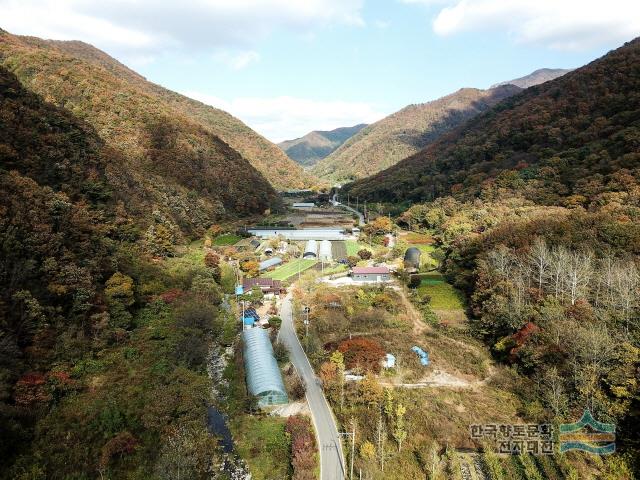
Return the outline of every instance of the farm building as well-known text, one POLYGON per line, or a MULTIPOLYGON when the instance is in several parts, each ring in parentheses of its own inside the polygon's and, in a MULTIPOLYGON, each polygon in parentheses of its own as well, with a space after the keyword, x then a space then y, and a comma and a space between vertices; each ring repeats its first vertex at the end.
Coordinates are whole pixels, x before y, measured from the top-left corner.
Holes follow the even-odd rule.
POLYGON ((274 257, 267 260, 263 261, 259 263, 259 271, 263 271, 276 266, 282 264, 283 260, 279 257, 274 257))
POLYGON ((354 281, 371 282, 381 282, 390 280, 390 270, 386 267, 354 267, 352 270, 352 278, 354 281))
POLYGON ((421 252, 417 247, 411 247, 406 250, 404 257, 404 266, 407 271, 414 271, 418 270, 420 266, 420 262, 421 252))
POLYGON ((319 253, 319 259, 325 262, 330 262, 332 259, 332 243, 328 240, 323 240, 320 242, 319 253))
POLYGON ((251 291, 255 287, 259 287, 264 294, 273 294, 277 295, 281 293, 284 289, 281 281, 268 278, 244 278, 243 281, 243 288, 245 292, 251 291))
POLYGON ((255 328, 243 331, 243 351, 247 388, 250 394, 257 397, 259 407, 288 403, 288 399, 281 375, 267 331, 261 328, 255 328))
POLYGON ((305 203, 302 202, 298 203, 293 203, 292 208, 300 210, 310 210, 316 207, 315 203, 305 203))
POLYGON ((308 240, 305 247, 303 255, 303 258, 316 258, 317 256, 317 243, 316 241, 312 239, 313 240, 308 240))
POLYGON ((257 238, 244 238, 238 242, 234 245, 238 250, 253 251, 259 247, 261 243, 257 238))
POLYGON ((292 229, 278 229, 250 228, 247 232, 263 239, 270 239, 280 237, 286 240, 296 241, 319 240, 330 240, 335 241, 348 239, 343 228, 314 228, 292 229))
POLYGON ((255 308, 246 308, 243 313, 243 324, 245 327, 252 327, 261 320, 255 308))

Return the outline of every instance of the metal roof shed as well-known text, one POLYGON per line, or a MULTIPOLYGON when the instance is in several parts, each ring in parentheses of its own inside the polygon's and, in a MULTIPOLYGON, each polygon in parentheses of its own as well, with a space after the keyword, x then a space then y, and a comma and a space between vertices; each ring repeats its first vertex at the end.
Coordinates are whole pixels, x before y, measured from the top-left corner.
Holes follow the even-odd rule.
POLYGON ((250 394, 258 398, 258 405, 262 407, 267 406, 288 403, 288 398, 267 330, 259 328, 254 328, 243 332, 243 352, 247 387, 250 394))
POLYGON ((259 263, 259 271, 262 271, 278 265, 282 263, 282 259, 279 257, 274 257, 267 260, 263 261, 259 263))

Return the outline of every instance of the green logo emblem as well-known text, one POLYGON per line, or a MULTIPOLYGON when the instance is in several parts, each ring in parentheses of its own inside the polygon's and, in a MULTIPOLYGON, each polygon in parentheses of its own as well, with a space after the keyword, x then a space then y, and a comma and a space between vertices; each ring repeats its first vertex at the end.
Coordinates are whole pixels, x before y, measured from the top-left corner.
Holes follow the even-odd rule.
POLYGON ((577 422, 569 424, 559 424, 559 431, 560 453, 567 452, 573 450, 579 450, 600 455, 610 454, 615 452, 615 424, 603 423, 595 420, 589 410, 585 410, 581 419, 577 422))

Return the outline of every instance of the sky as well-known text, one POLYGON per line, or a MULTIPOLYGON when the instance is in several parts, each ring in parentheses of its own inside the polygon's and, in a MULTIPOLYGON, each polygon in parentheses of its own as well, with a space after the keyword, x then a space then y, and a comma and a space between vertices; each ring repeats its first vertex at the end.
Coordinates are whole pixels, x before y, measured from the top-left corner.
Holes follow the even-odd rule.
POLYGON ((0 27, 14 34, 27 34, 45 38, 82 40, 103 50, 156 83, 230 112, 273 142, 299 137, 313 130, 325 130, 362 123, 371 123, 410 104, 430 101, 465 87, 487 88, 493 84, 525 75, 539 68, 577 68, 640 35, 640 1, 634 0, 284 0, 0 0, 0 27))

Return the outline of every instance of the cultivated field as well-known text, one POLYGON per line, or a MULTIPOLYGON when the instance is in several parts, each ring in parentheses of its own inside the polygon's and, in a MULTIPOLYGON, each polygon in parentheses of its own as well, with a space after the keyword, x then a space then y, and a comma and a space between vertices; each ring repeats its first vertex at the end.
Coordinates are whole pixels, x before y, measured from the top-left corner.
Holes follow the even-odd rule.
POLYGON ((298 274, 298 272, 302 273, 312 267, 318 262, 314 259, 297 259, 279 267, 272 271, 263 273, 261 276, 283 281, 288 279, 298 274))

